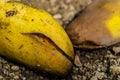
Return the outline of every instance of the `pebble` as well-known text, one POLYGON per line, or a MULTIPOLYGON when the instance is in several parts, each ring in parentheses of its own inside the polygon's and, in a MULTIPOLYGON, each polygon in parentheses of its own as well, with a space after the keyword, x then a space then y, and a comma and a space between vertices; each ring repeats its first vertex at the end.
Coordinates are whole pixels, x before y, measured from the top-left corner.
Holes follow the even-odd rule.
POLYGON ((113 47, 113 50, 115 53, 116 54, 120 53, 120 46, 118 47, 113 47))
POLYGON ((20 79, 19 78, 19 76, 15 75, 14 78, 16 80, 20 79))
POLYGON ((95 76, 94 76, 89 80, 97 80, 99 79, 95 76))
POLYGON ((120 66, 116 65, 112 65, 111 67, 110 65, 110 72, 113 74, 120 74, 120 66))
POLYGON ((72 76, 72 80, 78 80, 77 76, 72 76))
POLYGON ((0 80, 3 80, 3 76, 0 75, 0 80))
POLYGON ((120 65, 120 58, 118 58, 117 61, 120 65))
POLYGON ((10 65, 7 64, 5 65, 4 66, 5 69, 10 69, 10 65))
POLYGON ((91 69, 92 69, 92 65, 89 63, 87 63, 83 65, 86 66, 84 67, 91 69))
POLYGON ((56 0, 50 0, 51 5, 52 4, 55 4, 56 0))
POLYGON ((56 19, 61 19, 62 18, 61 14, 56 14, 52 16, 56 19))
POLYGON ((95 75, 89 80, 103 80, 101 79, 107 75, 103 72, 100 72, 96 71, 95 75))
POLYGON ((27 80, 26 77, 22 77, 22 80, 27 80))
POLYGON ((70 5, 69 4, 69 8, 71 11, 75 10, 74 6, 70 5))
POLYGON ((81 67, 82 65, 80 61, 79 55, 76 54, 75 56, 74 63, 77 67, 81 67))
POLYGON ((12 77, 16 74, 14 73, 9 73, 9 76, 12 77))
POLYGON ((104 56, 107 58, 111 58, 110 59, 116 58, 115 54, 114 56, 108 49, 107 53, 108 54, 104 56))
POLYGON ((73 67, 73 73, 77 74, 79 70, 79 68, 75 67, 73 67))
POLYGON ((71 0, 65 0, 66 3, 69 4, 73 1, 71 0))
POLYGON ((120 75, 119 75, 117 80, 120 80, 120 75))
POLYGON ((19 69, 19 67, 17 66, 13 66, 10 68, 14 71, 20 70, 19 69))

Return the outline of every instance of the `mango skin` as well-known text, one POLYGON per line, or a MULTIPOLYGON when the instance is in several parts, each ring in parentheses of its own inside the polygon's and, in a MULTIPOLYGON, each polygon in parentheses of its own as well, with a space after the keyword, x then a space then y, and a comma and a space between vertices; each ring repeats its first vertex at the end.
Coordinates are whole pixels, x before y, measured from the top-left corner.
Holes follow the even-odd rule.
POLYGON ((66 26, 66 32, 67 32, 69 36, 76 48, 88 49, 92 49, 101 48, 113 45, 119 42, 120 42, 120 0, 94 0, 86 9, 81 12, 77 18, 73 21, 72 22, 67 28, 66 26))
POLYGON ((34 68, 39 70, 43 72, 47 72, 51 74, 54 74, 59 76, 63 76, 67 75, 69 71, 72 67, 72 62, 74 58, 74 52, 72 44, 69 38, 62 27, 59 24, 52 16, 43 10, 42 9, 38 10, 29 6, 19 3, 13 2, 9 2, 2 0, 0 2, 0 46, 0 55, 1 55, 19 63, 23 64, 31 68, 34 68))

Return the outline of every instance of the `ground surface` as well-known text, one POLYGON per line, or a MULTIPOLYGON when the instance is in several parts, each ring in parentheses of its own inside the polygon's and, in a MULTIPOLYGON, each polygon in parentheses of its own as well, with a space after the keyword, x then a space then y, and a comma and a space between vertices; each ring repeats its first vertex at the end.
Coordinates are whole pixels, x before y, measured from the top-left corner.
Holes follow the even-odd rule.
MULTIPOLYGON (((75 49, 76 58, 76 62, 74 67, 73 68, 72 72, 68 75, 68 77, 61 79, 55 77, 57 76, 50 78, 50 76, 45 76, 36 71, 34 71, 23 66, 10 61, 9 60, 2 57, 0 57, 0 80, 120 80, 120 53, 119 55, 120 50, 120 46, 118 43, 117 45, 107 48, 100 49, 96 50, 89 51, 85 50, 77 50, 75 49)), ((53 15, 53 16, 63 27, 67 27, 67 26, 76 14, 83 9, 90 3, 93 2, 90 0, 15 0, 18 1, 22 1, 22 2, 33 6, 37 8, 42 8, 49 12, 49 13, 53 15)))

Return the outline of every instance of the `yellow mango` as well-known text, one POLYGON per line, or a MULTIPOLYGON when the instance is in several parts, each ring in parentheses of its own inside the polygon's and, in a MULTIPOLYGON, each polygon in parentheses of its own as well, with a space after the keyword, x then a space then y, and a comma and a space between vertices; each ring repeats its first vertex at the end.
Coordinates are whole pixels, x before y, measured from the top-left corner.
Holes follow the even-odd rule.
POLYGON ((0 0, 0 55, 4 56, 14 61, 18 62, 27 66, 41 71, 42 72, 47 72, 51 74, 60 75, 58 76, 63 76, 67 75, 69 71, 72 67, 72 63, 74 58, 74 53, 72 44, 69 38, 64 30, 60 25, 50 14, 45 11, 41 9, 36 9, 21 3, 13 2, 9 2, 5 0, 0 0))

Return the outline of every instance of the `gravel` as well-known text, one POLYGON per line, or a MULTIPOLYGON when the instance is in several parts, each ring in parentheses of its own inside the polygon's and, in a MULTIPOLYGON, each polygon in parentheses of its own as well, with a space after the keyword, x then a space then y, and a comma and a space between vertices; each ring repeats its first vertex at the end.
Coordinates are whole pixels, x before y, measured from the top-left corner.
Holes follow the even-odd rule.
MULTIPOLYGON (((73 69, 70 74, 66 77, 62 79, 58 78, 55 75, 54 77, 46 76, 38 71, 35 71, 28 68, 22 65, 9 60, 3 57, 0 57, 0 80, 120 80, 120 43, 117 43, 119 44, 110 47, 96 50, 89 50, 91 51, 83 50, 76 50, 75 48, 75 52, 76 56, 74 64, 73 69)), ((67 27, 67 26, 75 16, 78 13, 91 3, 92 3, 92 0, 15 0, 17 1, 21 1, 24 3, 37 8, 41 8, 49 12, 64 28, 67 27)))

